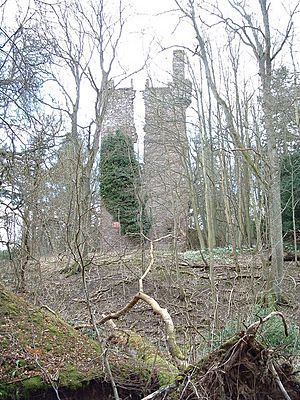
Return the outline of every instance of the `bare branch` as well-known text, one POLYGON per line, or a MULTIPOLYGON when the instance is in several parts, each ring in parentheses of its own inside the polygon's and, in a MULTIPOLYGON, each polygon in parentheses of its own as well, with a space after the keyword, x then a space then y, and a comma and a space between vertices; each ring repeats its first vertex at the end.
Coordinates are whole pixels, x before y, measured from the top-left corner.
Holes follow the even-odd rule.
POLYGON ((281 318, 283 323, 285 336, 288 336, 288 331, 287 324, 285 320, 284 316, 281 312, 275 311, 273 312, 272 312, 265 317, 255 322, 248 327, 246 331, 246 335, 255 335, 259 328, 267 321, 275 316, 277 316, 281 318))

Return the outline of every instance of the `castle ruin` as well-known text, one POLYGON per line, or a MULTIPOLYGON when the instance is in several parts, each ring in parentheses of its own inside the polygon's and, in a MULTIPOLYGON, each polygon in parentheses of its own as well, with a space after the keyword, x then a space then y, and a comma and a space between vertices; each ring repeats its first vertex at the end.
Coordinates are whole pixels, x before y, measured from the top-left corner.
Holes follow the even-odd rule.
POLYGON ((175 50, 173 54, 173 60, 172 81, 165 87, 150 87, 148 81, 144 92, 145 112, 144 165, 144 184, 147 197, 147 208, 152 221, 152 236, 158 238, 170 234, 177 236, 186 236, 187 229, 188 207, 189 200, 186 175, 184 164, 187 158, 186 115, 186 110, 190 103, 191 93, 191 84, 185 77, 185 53, 181 50, 175 50))
MULTIPOLYGON (((181 50, 175 50, 173 56, 172 81, 165 86, 159 87, 150 86, 148 80, 143 95, 145 107, 143 182, 143 189, 147 199, 146 206, 152 225, 150 236, 155 239, 169 234, 176 237, 180 237, 184 241, 186 237, 189 203, 187 182, 184 164, 187 158, 186 115, 186 110, 191 100, 191 83, 185 77, 185 53, 181 50)), ((112 84, 106 115, 103 124, 103 135, 113 133, 118 129, 132 137, 134 143, 138 141, 134 121, 134 105, 135 91, 132 87, 115 89, 112 84)), ((114 246, 120 238, 119 231, 113 229, 113 222, 111 216, 103 209, 101 219, 101 225, 105 233, 104 240, 114 246)))
POLYGON ((135 144, 137 140, 137 135, 134 120, 134 101, 136 92, 133 88, 133 84, 131 81, 131 87, 127 88, 115 88, 113 81, 110 81, 109 93, 108 98, 108 102, 102 126, 102 137, 108 134, 112 134, 119 130, 131 137, 135 144))

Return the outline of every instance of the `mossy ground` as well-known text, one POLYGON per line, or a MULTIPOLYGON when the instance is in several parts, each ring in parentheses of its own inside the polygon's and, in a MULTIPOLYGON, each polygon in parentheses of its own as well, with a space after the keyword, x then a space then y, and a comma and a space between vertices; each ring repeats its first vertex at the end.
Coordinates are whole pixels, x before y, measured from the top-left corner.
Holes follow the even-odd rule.
MULTIPOLYGON (((146 385, 148 384, 161 386, 165 386, 175 381, 179 370, 161 354, 156 347, 151 344, 150 341, 130 330, 116 330, 110 338, 110 348, 112 356, 114 351, 127 353, 127 358, 130 354, 135 360, 134 369, 127 361, 121 366, 119 362, 119 370, 123 370, 124 378, 129 374, 128 367, 132 368, 130 372, 140 379, 144 380, 146 385)), ((118 376, 120 380, 120 371, 118 376)))
MULTIPOLYGON (((0 399, 30 398, 30 394, 49 389, 53 383, 58 387, 70 390, 76 390, 83 387, 90 381, 100 380, 104 382, 106 378, 104 373, 102 351, 99 345, 67 324, 56 315, 33 306, 22 298, 8 291, 0 284, 0 399)), ((172 382, 176 375, 177 369, 160 355, 156 348, 145 339, 131 331, 115 333, 114 343, 109 343, 108 359, 117 385, 134 393, 144 394, 148 390, 172 382)))
MULTIPOLYGON (((266 291, 268 286, 264 276, 264 265, 261 258, 269 256, 263 254, 243 253, 239 255, 240 273, 235 271, 235 262, 228 252, 217 258, 214 267, 218 300, 217 314, 214 315, 209 273, 198 254, 180 254, 176 265, 173 255, 160 251, 155 251, 155 264, 144 282, 145 292, 155 298, 161 306, 167 308, 175 324, 178 342, 185 351, 191 364, 198 365, 200 359, 219 343, 219 336, 215 333, 226 328, 228 321, 237 321, 237 331, 243 328, 253 310, 254 306, 266 291)), ((77 341, 78 332, 61 322, 53 323, 56 319, 50 312, 44 312, 26 303, 11 301, 12 295, 0 289, 0 322, 3 327, 0 331, 0 374, 5 373, 5 381, 15 382, 41 373, 37 366, 34 353, 38 354, 38 360, 43 361, 41 365, 55 377, 57 373, 64 383, 63 372, 74 367, 80 371, 104 371, 100 350, 81 352, 80 343, 73 345, 77 348, 72 352, 72 343, 77 341), (22 314, 27 316, 20 317, 18 312, 23 309, 22 314), (5 352, 5 362, 2 357, 1 351, 5 352), (47 317, 48 324, 43 325, 47 317)), ((133 340, 123 346, 108 346, 108 358, 114 377, 119 386, 150 390, 155 381, 158 386, 166 381, 156 372, 162 368, 159 364, 157 354, 163 354, 163 359, 168 359, 163 321, 146 305, 141 302, 116 322, 118 329, 138 332, 141 338, 147 337, 153 348, 147 357, 147 345, 143 349, 141 358, 139 340, 133 340)), ((138 291, 138 279, 150 261, 148 251, 143 258, 139 252, 122 255, 102 255, 94 258, 86 273, 88 288, 97 319, 101 319, 102 313, 107 314, 121 309, 138 291)), ((50 258, 42 262, 40 271, 29 267, 26 276, 26 297, 30 300, 47 305, 73 324, 88 324, 89 320, 81 280, 80 274, 69 276, 59 273, 64 265, 56 258, 50 258)), ((300 302, 299 268, 293 263, 286 263, 283 285, 284 293, 288 293, 292 306, 279 305, 278 309, 300 325, 300 302)), ((0 270, 0 277, 9 286, 14 288, 14 271, 8 265, 0 270)), ((101 335, 104 340, 111 334, 111 329, 101 326, 101 335)))
POLYGON ((36 391, 45 387, 52 381, 58 381, 59 385, 74 389, 82 385, 82 382, 102 377, 101 349, 96 343, 78 332, 59 318, 47 311, 41 310, 31 305, 20 297, 6 290, 4 286, 0 285, 0 323, 1 327, 0 336, 0 398, 4 398, 12 391, 26 394, 30 391, 36 391))

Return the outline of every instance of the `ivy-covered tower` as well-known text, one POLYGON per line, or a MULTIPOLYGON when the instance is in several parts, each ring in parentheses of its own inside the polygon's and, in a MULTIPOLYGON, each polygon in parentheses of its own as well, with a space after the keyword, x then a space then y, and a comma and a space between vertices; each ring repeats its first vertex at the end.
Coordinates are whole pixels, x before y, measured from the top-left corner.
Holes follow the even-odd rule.
MULTIPOLYGON (((181 50, 175 50, 173 54, 173 66, 170 83, 161 87, 153 87, 147 82, 143 94, 145 109, 145 123, 143 182, 143 191, 146 195, 147 202, 146 207, 146 212, 151 221, 151 230, 149 234, 153 239, 170 234, 181 239, 184 245, 186 238, 189 206, 188 185, 184 166, 187 159, 186 110, 191 100, 191 82, 185 78, 185 53, 181 50)), ((132 87, 116 89, 112 83, 105 117, 103 124, 102 137, 114 133, 118 130, 132 138, 135 143, 137 138, 134 120, 134 106, 135 92, 132 87)), ((102 206, 100 220, 103 249, 115 249, 128 246, 130 242, 120 234, 117 222, 102 206)))
MULTIPOLYGON (((134 120, 134 107, 135 91, 132 84, 127 88, 116 88, 112 80, 110 84, 108 96, 108 102, 102 126, 102 140, 109 135, 113 135, 117 132, 120 132, 131 139, 134 144, 137 140, 137 135, 134 120)), ((121 234, 120 218, 108 212, 101 200, 99 220, 100 226, 100 239, 101 251, 108 252, 117 251, 131 246, 131 242, 126 237, 121 234)))

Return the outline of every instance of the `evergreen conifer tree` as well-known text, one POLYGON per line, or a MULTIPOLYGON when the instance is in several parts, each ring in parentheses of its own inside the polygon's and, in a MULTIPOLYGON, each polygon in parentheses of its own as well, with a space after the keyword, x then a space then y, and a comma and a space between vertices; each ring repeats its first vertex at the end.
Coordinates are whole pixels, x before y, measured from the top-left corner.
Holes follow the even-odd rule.
POLYGON ((283 158, 281 166, 281 195, 282 203, 283 233, 288 236, 293 230, 293 215, 295 219, 295 225, 297 234, 299 235, 300 229, 300 151, 298 150, 283 158))

